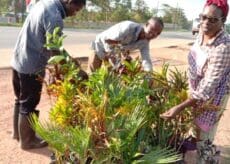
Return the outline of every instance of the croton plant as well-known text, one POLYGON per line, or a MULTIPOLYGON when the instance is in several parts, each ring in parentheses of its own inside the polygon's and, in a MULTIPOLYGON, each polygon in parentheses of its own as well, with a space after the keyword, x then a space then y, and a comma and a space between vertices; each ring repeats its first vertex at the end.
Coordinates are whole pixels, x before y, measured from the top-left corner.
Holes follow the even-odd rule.
POLYGON ((187 98, 187 82, 186 73, 178 71, 176 68, 170 70, 167 64, 163 65, 160 71, 148 73, 141 70, 141 65, 139 60, 128 57, 122 58, 122 50, 118 48, 116 52, 118 57, 121 57, 119 61, 119 66, 115 68, 108 62, 104 62, 101 68, 88 76, 86 73, 81 74, 83 68, 64 50, 62 42, 65 36, 59 34, 59 30, 57 27, 52 34, 47 34, 47 41, 45 46, 50 50, 55 51, 56 55, 50 58, 47 69, 50 80, 46 81, 47 91, 53 101, 52 107, 49 114, 49 120, 44 122, 40 121, 35 117, 33 119, 33 127, 40 136, 49 143, 49 147, 55 154, 57 163, 77 163, 81 164, 86 163, 126 164, 133 163, 172 163, 182 160, 183 149, 183 144, 188 136, 188 131, 192 126, 192 117, 191 110, 188 109, 184 111, 174 119, 169 121, 165 121, 158 116, 171 107, 179 103, 187 98))

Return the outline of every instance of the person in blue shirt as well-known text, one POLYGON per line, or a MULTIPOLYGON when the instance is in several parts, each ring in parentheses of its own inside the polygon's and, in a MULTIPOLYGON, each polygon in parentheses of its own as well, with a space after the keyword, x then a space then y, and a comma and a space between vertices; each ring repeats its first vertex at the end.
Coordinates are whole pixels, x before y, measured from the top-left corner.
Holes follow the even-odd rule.
POLYGON ((45 75, 45 69, 48 59, 52 56, 52 52, 47 50, 44 46, 46 39, 46 32, 52 33, 55 28, 58 27, 63 31, 63 19, 69 16, 73 16, 86 5, 86 0, 39 0, 32 9, 27 17, 19 34, 14 51, 13 57, 11 63, 13 70, 13 87, 15 95, 16 96, 14 109, 13 128, 13 139, 19 140, 21 149, 28 149, 39 148, 47 146, 47 143, 43 140, 37 137, 34 130, 31 127, 29 120, 32 114, 38 115, 39 111, 35 109, 38 104, 40 100, 42 88, 42 81, 45 75))

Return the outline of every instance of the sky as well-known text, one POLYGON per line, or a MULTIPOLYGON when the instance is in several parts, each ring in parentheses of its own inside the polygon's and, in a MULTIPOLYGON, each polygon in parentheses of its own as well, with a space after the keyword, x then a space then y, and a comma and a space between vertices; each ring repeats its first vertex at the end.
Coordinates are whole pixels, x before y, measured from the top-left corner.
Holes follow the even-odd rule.
MULTIPOLYGON (((206 0, 144 0, 150 9, 151 8, 157 8, 157 5, 160 10, 162 8, 162 4, 167 4, 173 7, 177 7, 177 6, 185 10, 184 11, 184 12, 188 20, 192 20, 198 17, 198 15, 202 12, 204 4, 206 3, 206 0)), ((229 15, 227 19, 227 22, 230 22, 230 12, 229 15)), ((230 0, 228 0, 228 3, 230 3, 230 0)))

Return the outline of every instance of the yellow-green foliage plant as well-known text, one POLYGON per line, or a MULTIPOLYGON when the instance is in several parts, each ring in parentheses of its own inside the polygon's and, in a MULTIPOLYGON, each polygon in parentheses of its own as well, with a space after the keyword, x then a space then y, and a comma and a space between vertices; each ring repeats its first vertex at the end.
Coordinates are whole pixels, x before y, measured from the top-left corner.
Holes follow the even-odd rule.
MULTIPOLYGON (((62 55, 63 49, 59 41, 52 41, 51 48, 54 47, 60 51, 57 57, 52 59, 50 63, 57 67, 48 67, 51 72, 58 68, 61 72, 59 78, 53 78, 55 82, 47 85, 50 95, 56 100, 50 111, 50 122, 40 122, 34 118, 33 126, 37 133, 48 142, 51 148, 55 153, 58 162, 61 163, 67 162, 72 163, 114 163, 118 164, 123 163, 127 164, 132 163, 171 163, 181 160, 181 156, 178 152, 178 141, 183 138, 186 133, 186 128, 190 126, 189 122, 192 118, 191 113, 187 110, 177 117, 177 121, 173 120, 166 122, 158 116, 163 112, 186 98, 187 83, 185 74, 175 71, 169 71, 168 65, 164 65, 161 72, 148 73, 141 71, 140 61, 125 61, 121 63, 125 71, 115 70, 111 70, 105 65, 90 75, 88 79, 83 81, 77 77, 79 69, 73 65, 70 57, 66 54, 62 55), (63 60, 65 61, 63 66, 63 60)), ((57 37, 57 32, 54 37, 50 37, 50 39, 63 40, 57 37)), ((49 43, 45 46, 49 47, 49 43)), ((53 76, 57 74, 50 74, 53 76)))

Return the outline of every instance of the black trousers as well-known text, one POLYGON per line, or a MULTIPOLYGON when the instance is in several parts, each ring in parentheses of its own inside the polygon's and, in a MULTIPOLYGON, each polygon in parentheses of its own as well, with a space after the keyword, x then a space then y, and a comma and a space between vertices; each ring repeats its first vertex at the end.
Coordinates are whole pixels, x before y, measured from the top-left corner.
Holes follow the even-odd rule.
POLYGON ((26 74, 20 73, 13 69, 13 78, 12 76, 13 86, 14 92, 16 97, 15 102, 15 106, 18 105, 19 105, 19 110, 20 114, 28 115, 29 113, 34 112, 36 107, 40 101, 42 88, 42 82, 44 78, 45 74, 44 72, 37 74, 26 74))

